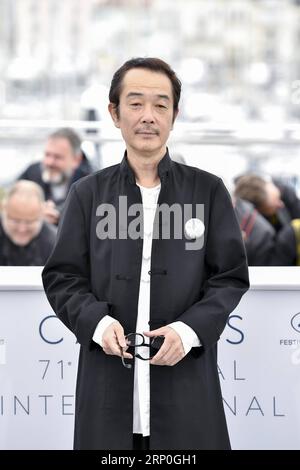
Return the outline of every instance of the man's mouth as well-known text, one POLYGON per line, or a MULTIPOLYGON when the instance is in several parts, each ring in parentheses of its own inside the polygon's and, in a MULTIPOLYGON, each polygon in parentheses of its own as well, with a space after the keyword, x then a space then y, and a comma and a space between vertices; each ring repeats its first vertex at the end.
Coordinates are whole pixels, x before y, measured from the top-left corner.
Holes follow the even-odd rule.
POLYGON ((142 130, 140 130, 136 132, 136 134, 141 135, 158 135, 158 132, 156 131, 142 130))
POLYGON ((55 169, 51 168, 44 168, 42 172, 42 179, 44 183, 59 184, 63 183, 64 179, 64 175, 60 172, 55 169))

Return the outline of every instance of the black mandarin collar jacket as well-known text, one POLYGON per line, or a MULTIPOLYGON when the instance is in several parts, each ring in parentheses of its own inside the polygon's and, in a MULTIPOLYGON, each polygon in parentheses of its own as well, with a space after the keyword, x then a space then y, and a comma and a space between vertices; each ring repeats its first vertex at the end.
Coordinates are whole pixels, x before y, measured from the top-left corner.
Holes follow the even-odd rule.
MULTIPOLYGON (((226 449, 230 446, 227 432, 217 368, 217 342, 229 316, 248 288, 248 272, 243 242, 229 195, 221 179, 204 171, 173 162, 167 152, 157 167, 162 184, 158 204, 189 204, 192 208, 191 216, 195 217, 196 204, 204 204, 204 226, 203 247, 198 250, 186 250, 187 238, 153 239, 151 261, 150 330, 177 320, 184 322, 194 330, 200 339, 202 347, 193 349, 174 367, 150 366, 150 449, 226 449)), ((96 214, 100 204, 112 204, 118 214, 120 195, 126 196, 128 205, 142 203, 141 194, 125 155, 121 163, 100 171, 78 181, 71 188, 59 227, 56 245, 43 271, 44 287, 51 306, 58 316, 75 335, 81 346, 80 352, 76 398, 75 449, 132 449, 133 387, 134 368, 130 370, 124 368, 119 357, 106 355, 92 339, 97 324, 108 313, 120 321, 126 333, 135 331, 142 257, 143 239, 125 239, 128 226, 117 218, 117 238, 100 240, 97 235, 97 225, 101 218, 96 214)), ((128 216, 128 224, 133 220, 128 216)))

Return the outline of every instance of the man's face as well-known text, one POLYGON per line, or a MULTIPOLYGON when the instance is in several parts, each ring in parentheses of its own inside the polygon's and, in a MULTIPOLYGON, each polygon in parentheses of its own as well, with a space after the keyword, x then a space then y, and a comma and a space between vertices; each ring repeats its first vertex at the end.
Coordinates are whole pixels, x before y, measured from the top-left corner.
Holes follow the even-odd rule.
POLYGON ((48 183, 60 184, 66 181, 72 174, 79 164, 79 158, 73 154, 72 148, 68 140, 64 138, 50 138, 47 142, 45 148, 43 162, 43 172, 42 176, 44 181, 48 183))
POLYGON ((166 150, 166 143, 170 132, 177 114, 174 117, 173 106, 172 84, 168 77, 162 73, 158 73, 143 69, 130 69, 125 75, 123 80, 120 98, 119 113, 111 103, 109 106, 109 110, 116 126, 121 129, 122 135, 126 143, 128 152, 145 156, 154 156, 158 155, 163 156, 166 150))
POLYGON ((37 236, 41 229, 43 212, 42 211, 42 203, 36 198, 38 197, 25 198, 20 195, 16 194, 9 199, 4 206, 2 216, 2 224, 5 232, 12 242, 19 246, 25 246, 29 244, 33 238, 37 236))
POLYGON ((284 206, 284 204, 281 198, 280 190, 271 182, 267 182, 265 186, 266 194, 267 192, 267 197, 265 202, 260 208, 261 213, 266 216, 271 216, 275 214, 278 210, 284 206))

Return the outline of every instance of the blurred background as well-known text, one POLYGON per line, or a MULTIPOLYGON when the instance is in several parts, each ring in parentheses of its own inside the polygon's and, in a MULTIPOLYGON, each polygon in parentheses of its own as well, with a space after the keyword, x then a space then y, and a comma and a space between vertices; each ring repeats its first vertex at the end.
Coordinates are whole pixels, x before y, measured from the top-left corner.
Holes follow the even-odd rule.
POLYGON ((0 187, 4 188, 24 170, 30 162, 41 160, 46 136, 55 129, 66 125, 77 129, 84 141, 83 148, 95 167, 99 169, 121 161, 124 147, 119 133, 112 125, 107 111, 108 91, 113 72, 127 59, 138 56, 158 56, 170 63, 182 80, 183 90, 179 117, 174 129, 170 143, 171 152, 187 163, 215 173, 223 178, 230 190, 234 176, 249 170, 278 177, 291 183, 300 194, 300 129, 298 125, 300 114, 300 1, 293 0, 0 0, 0 187))

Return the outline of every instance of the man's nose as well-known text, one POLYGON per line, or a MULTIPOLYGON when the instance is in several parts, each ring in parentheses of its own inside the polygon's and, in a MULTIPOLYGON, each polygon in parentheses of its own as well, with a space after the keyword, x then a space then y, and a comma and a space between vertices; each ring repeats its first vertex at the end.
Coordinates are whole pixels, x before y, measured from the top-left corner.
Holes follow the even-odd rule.
POLYGON ((283 203, 282 199, 278 199, 277 202, 277 209, 283 208, 284 206, 284 201, 283 203))
POLYGON ((49 154, 48 154, 44 156, 44 162, 45 166, 49 166, 52 167, 55 162, 55 157, 53 155, 49 154))
POLYGON ((154 122, 154 118, 153 109, 151 105, 149 104, 144 107, 144 111, 142 117, 142 122, 145 123, 152 123, 154 122))
POLYGON ((28 227, 26 223, 20 222, 22 223, 19 223, 17 230, 19 233, 20 234, 24 234, 28 232, 28 227))

